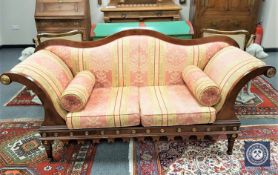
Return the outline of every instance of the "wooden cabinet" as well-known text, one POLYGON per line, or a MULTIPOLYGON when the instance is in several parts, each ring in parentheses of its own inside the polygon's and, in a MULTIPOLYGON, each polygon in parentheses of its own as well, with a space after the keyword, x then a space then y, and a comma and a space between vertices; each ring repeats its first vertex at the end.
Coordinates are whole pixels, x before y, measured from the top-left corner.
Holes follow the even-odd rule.
POLYGON ((220 30, 238 30, 243 29, 249 31, 250 34, 255 33, 256 25, 258 21, 258 13, 261 2, 261 0, 191 0, 190 17, 194 27, 195 31, 195 37, 201 37, 201 30, 204 28, 210 28, 220 30))
POLYGON ((60 33, 67 32, 73 30, 79 30, 83 32, 83 40, 89 40, 91 24, 89 0, 37 0, 36 5, 35 18, 37 30, 38 33, 45 33, 43 32, 52 33, 60 33))
POLYGON ((182 8, 171 0, 111 0, 108 5, 107 7, 101 9, 102 12, 104 12, 104 21, 107 22, 116 22, 139 21, 159 21, 164 20, 169 21, 176 20, 180 20, 180 16, 179 12, 182 8))

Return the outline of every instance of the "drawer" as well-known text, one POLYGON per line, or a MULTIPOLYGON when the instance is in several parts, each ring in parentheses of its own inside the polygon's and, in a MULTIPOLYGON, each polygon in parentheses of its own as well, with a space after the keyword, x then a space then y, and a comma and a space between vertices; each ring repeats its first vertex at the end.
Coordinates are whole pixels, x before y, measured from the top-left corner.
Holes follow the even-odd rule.
POLYGON ((39 30, 43 30, 51 28, 60 28, 62 29, 67 28, 65 29, 70 28, 78 29, 84 27, 85 27, 85 20, 81 20, 59 19, 37 19, 36 21, 37 29, 39 30))
MULTIPOLYGON (((38 33, 63 33, 71 31, 73 29, 67 29, 63 30, 38 30, 38 33)), ((89 40, 89 31, 84 29, 83 29, 79 31, 83 32, 83 39, 84 41, 89 40)))
POLYGON ((174 17, 178 15, 179 15, 179 11, 128 11, 126 12, 105 12, 105 17, 114 18, 120 18, 124 19, 135 18, 144 18, 165 17, 174 17))
POLYGON ((85 1, 83 0, 37 0, 36 16, 58 16, 77 15, 77 16, 86 14, 85 13, 85 1))
POLYGON ((249 20, 242 18, 244 19, 234 18, 223 18, 221 19, 205 18, 202 20, 203 22, 202 24, 203 28, 209 28, 221 30, 241 30, 243 29, 248 30, 250 25, 250 21, 247 21, 249 20))

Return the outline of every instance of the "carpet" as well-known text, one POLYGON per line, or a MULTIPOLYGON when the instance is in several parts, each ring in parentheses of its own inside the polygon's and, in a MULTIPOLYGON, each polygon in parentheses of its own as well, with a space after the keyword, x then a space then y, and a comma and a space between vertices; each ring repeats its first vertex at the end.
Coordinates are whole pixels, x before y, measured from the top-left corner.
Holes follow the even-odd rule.
POLYGON ((265 127, 259 128, 243 128, 238 140, 235 142, 233 154, 230 156, 226 154, 226 150, 227 140, 223 140, 222 136, 216 141, 211 141, 207 140, 201 141, 196 141, 192 140, 188 141, 180 141, 160 142, 154 143, 152 142, 134 143, 134 165, 133 170, 134 174, 139 175, 151 174, 152 175, 193 175, 198 174, 202 175, 221 174, 233 175, 244 174, 248 175, 271 174, 278 174, 278 127, 270 129, 265 127), (244 145, 245 141, 259 141, 269 141, 271 153, 270 157, 271 165, 270 167, 249 167, 245 166, 244 155, 244 145), (257 139, 262 138, 264 139, 257 139))
POLYGON ((4 104, 4 106, 39 106, 42 104, 38 102, 33 100, 33 99, 37 97, 31 90, 24 86, 24 87, 19 90, 9 101, 4 104))
MULTIPOLYGON (((129 144, 121 143, 115 143, 111 144, 103 143, 96 145, 86 142, 83 144, 67 144, 63 150, 60 162, 48 162, 44 148, 39 140, 40 135, 36 131, 40 124, 36 122, 30 122, 28 123, 0 123, 0 174, 39 174, 52 175, 56 174, 63 175, 77 174, 88 175, 105 175, 109 174, 114 175, 124 175, 128 174, 141 175, 157 175, 200 174, 278 174, 278 127, 273 126, 255 127, 243 127, 239 139, 235 144, 234 154, 230 156, 226 154, 226 142, 221 135, 217 141, 185 141, 155 142, 147 141, 140 143, 132 140, 129 144), (252 168, 244 166, 243 147, 245 140, 261 140, 270 141, 271 147, 271 167, 256 167, 252 168)), ((58 141, 55 148, 62 149, 58 141)))
POLYGON ((63 155, 61 161, 53 163, 50 163, 47 158, 44 147, 42 145, 41 141, 39 140, 40 134, 35 131, 38 127, 39 123, 33 122, 35 123, 0 123, 0 131, 1 135, 0 140, 0 174, 14 174, 47 174, 51 175, 58 174, 62 175, 67 174, 67 175, 74 174, 90 174, 90 170, 93 162, 93 158, 95 154, 96 146, 89 143, 81 144, 83 145, 74 144, 70 144, 65 146, 63 155))
POLYGON ((251 92, 252 92, 256 95, 255 99, 250 101, 248 104, 244 104, 236 103, 235 106, 235 110, 237 115, 240 119, 247 118, 277 118, 278 120, 278 91, 274 88, 273 88, 271 84, 263 78, 261 77, 256 77, 256 78, 252 80, 251 92))
MULTIPOLYGON (((266 80, 260 77, 258 77, 253 80, 252 81, 251 92, 255 93, 256 97, 253 101, 252 99, 248 104, 243 104, 237 103, 235 104, 235 108, 237 116, 241 119, 254 118, 278 118, 278 91, 271 86, 266 80)), ((19 91, 14 97, 5 104, 7 106, 37 106, 42 104, 36 100, 38 100, 36 95, 32 93, 32 91, 24 87, 24 88, 19 91)))

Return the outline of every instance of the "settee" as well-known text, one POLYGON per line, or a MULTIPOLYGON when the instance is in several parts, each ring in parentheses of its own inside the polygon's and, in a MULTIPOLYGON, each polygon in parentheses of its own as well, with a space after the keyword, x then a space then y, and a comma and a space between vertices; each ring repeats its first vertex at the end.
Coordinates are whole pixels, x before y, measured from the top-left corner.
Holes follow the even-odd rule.
POLYGON ((104 139, 111 141, 118 138, 125 140, 132 138, 143 139, 147 137, 158 141, 161 137, 166 137, 171 140, 177 137, 186 138, 190 136, 201 138, 207 135, 209 136, 223 134, 227 135, 228 143, 227 153, 232 154, 233 144, 240 131, 240 120, 235 116, 234 105, 238 93, 245 84, 253 78, 260 75, 271 77, 276 73, 276 69, 259 60, 238 48, 237 44, 230 38, 217 36, 191 40, 182 40, 169 37, 154 31, 134 29, 120 32, 111 36, 98 41, 80 42, 61 40, 48 40, 38 46, 34 54, 7 72, 1 75, 1 83, 6 84, 18 82, 32 89, 38 96, 42 102, 45 112, 44 120, 39 130, 42 142, 45 146, 48 156, 52 157, 52 141, 59 140, 66 142, 70 140, 90 140, 94 142, 104 139), (80 98, 74 101, 78 93, 80 98), (84 106, 77 106, 82 102, 84 106), (72 93, 73 96, 66 96, 72 93), (70 107, 75 107, 74 111, 70 107))

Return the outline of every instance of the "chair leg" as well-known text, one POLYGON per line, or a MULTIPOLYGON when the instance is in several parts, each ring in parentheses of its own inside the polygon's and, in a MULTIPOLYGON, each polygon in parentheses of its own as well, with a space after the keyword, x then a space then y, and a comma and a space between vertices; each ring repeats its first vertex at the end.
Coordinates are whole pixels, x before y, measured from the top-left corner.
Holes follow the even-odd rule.
POLYGON ((228 144, 228 148, 227 153, 228 155, 232 155, 234 143, 236 138, 238 137, 238 134, 227 134, 228 144))
POLYGON ((51 162, 53 160, 52 151, 52 143, 49 141, 45 140, 44 142, 43 140, 43 145, 44 145, 47 155, 47 156, 50 160, 51 162))

